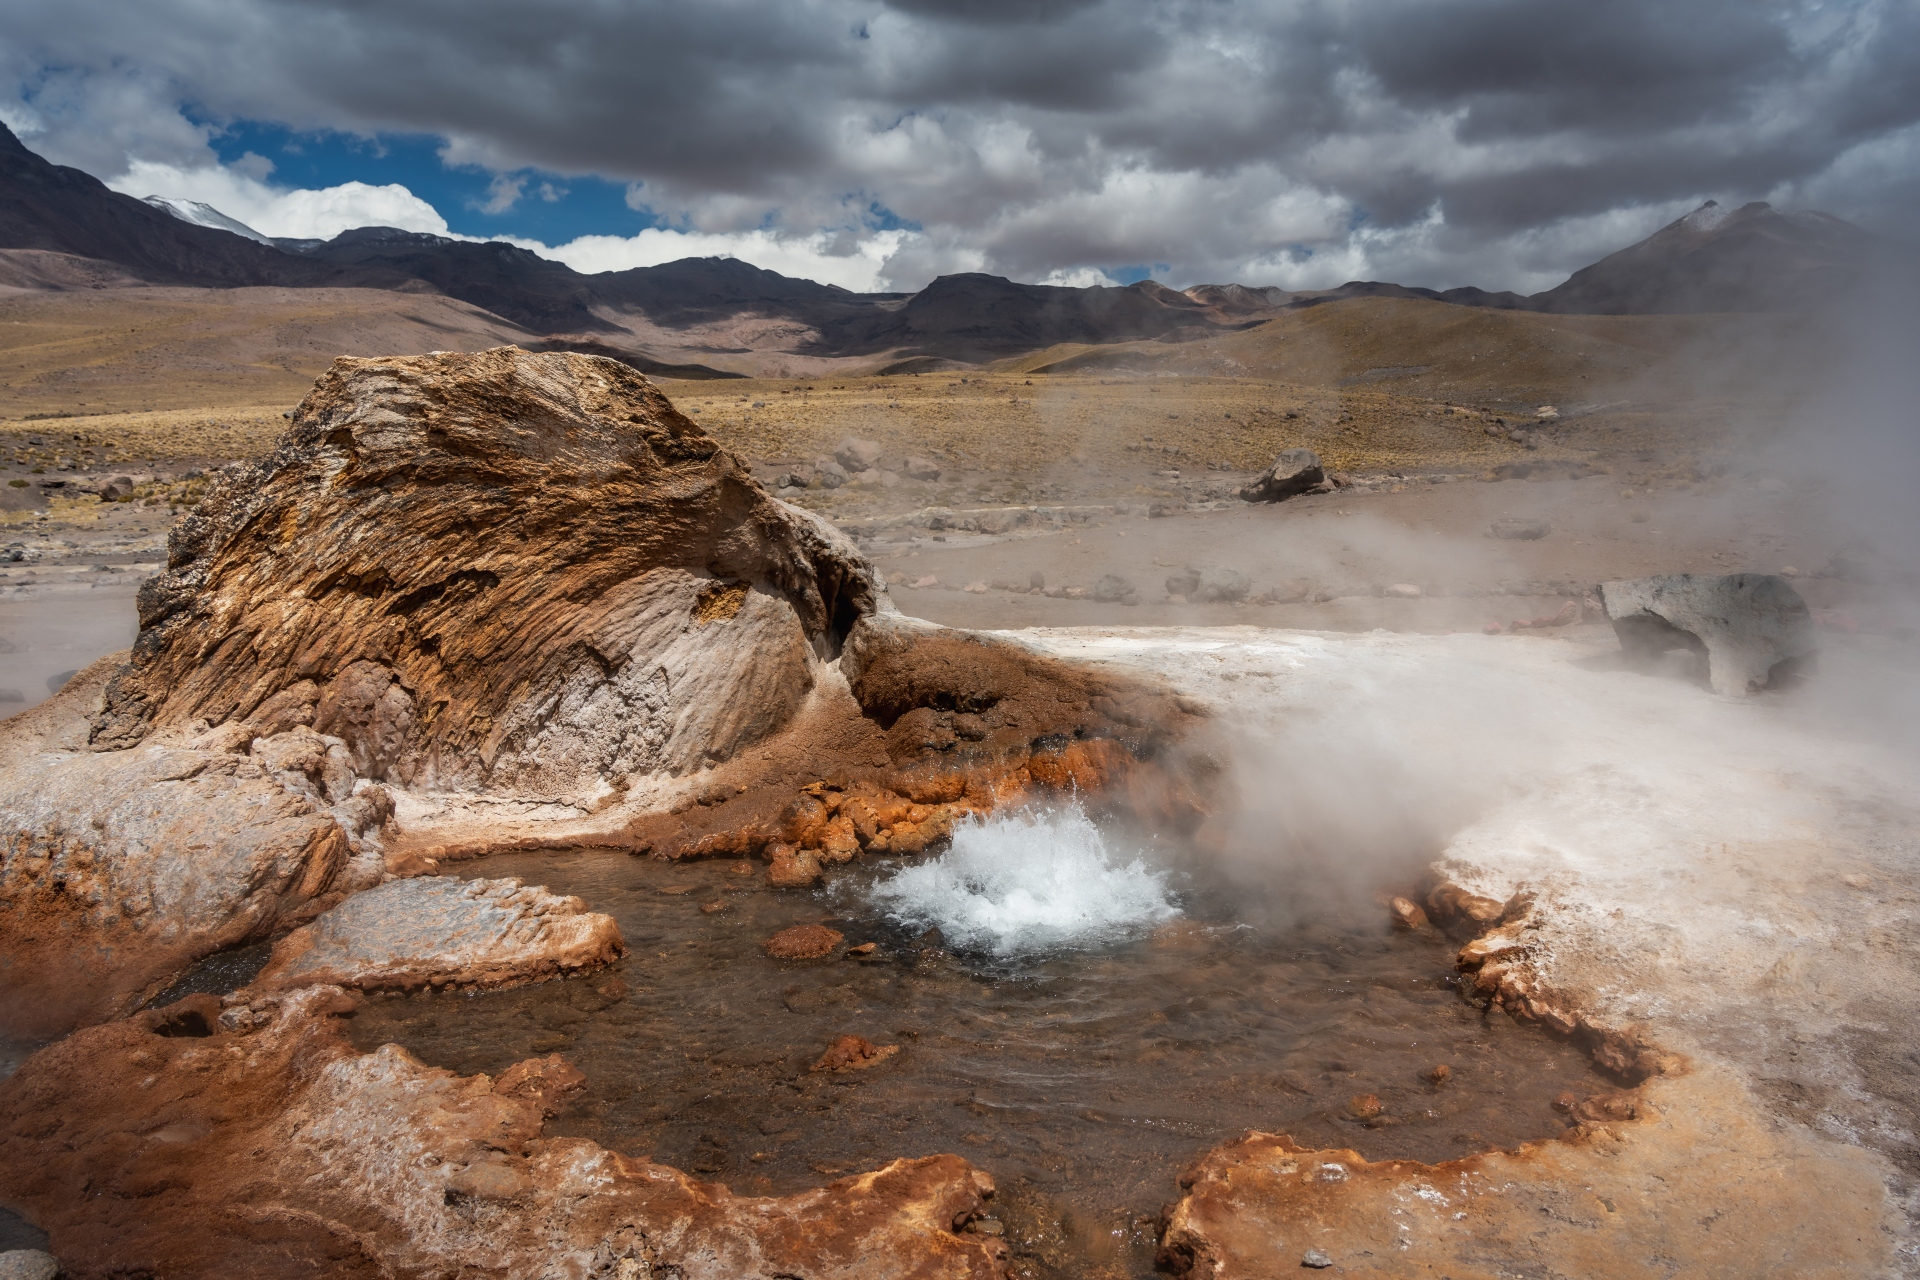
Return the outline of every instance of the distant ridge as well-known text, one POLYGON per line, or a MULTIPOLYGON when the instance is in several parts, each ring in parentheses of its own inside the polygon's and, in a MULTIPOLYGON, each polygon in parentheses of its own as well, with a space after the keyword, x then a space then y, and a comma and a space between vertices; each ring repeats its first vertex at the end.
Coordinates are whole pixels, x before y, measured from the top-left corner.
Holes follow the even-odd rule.
MULTIPOLYGON (((703 364, 658 359, 638 345, 635 333, 672 334, 702 326, 719 335, 740 319, 778 336, 780 354, 833 358, 873 356, 902 371, 1000 358, 1063 343, 1096 345, 1143 340, 1181 342, 1246 328, 1296 310, 1354 298, 1405 298, 1490 309, 1599 314, 1800 310, 1831 306, 1892 256, 1911 260, 1912 253, 1829 214, 1781 212, 1759 202, 1728 212, 1712 201, 1636 244, 1584 268, 1556 288, 1529 296, 1466 287, 1441 291, 1367 280, 1305 292, 1225 283, 1176 291, 1150 280, 1123 287, 1074 288, 1023 284, 978 272, 943 276, 914 294, 863 294, 779 274, 730 258, 694 258, 626 271, 585 274, 508 243, 462 240, 383 227, 356 228, 326 241, 272 239, 205 204, 156 196, 143 201, 115 193, 84 172, 48 163, 0 125, 0 250, 43 251, 94 261, 96 269, 23 262, 14 275, 57 287, 64 279, 206 286, 358 287, 440 293, 484 309, 529 333, 546 349, 595 350, 671 376, 730 376, 703 364)), ((681 345, 680 352, 723 355, 770 349, 727 346, 724 337, 713 346, 681 345)))

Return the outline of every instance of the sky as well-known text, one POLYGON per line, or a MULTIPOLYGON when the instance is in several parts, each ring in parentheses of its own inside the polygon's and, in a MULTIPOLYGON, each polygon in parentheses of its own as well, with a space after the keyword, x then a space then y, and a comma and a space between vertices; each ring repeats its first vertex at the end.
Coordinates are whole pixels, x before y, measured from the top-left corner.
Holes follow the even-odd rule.
POLYGON ((0 17, 0 118, 33 149, 130 193, 202 200, 270 235, 323 236, 370 223, 519 243, 587 272, 719 254, 857 290, 916 290, 939 274, 978 270, 1036 283, 1216 283, 1324 287, 1355 278, 1535 292, 1709 200, 1821 209, 1912 243, 1920 235, 1920 0, 700 0, 8 0, 0 17))

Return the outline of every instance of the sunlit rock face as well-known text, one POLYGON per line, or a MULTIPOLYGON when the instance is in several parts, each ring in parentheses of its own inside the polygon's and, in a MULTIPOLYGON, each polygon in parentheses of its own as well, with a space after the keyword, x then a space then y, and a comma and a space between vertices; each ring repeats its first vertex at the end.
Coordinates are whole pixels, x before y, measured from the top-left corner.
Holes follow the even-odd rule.
POLYGON ((277 935, 380 881, 394 803, 388 786, 557 799, 586 809, 614 799, 632 775, 688 773, 785 728, 853 623, 876 607, 877 585, 865 560, 831 527, 774 499, 635 370, 601 358, 501 350, 336 362, 299 408, 282 443, 264 463, 226 470, 171 540, 169 569, 141 590, 141 635, 126 666, 105 662, 0 735, 0 969, 12 995, 0 1025, 51 1031, 122 1011, 203 954, 277 935))
POLYGON ((552 794, 592 790, 634 774, 685 771, 727 756, 784 725, 812 685, 814 665, 876 601, 876 583, 856 549, 823 522, 775 500, 635 370, 602 358, 501 350, 337 361, 297 410, 285 441, 264 463, 228 471, 171 541, 168 571, 141 591, 141 634, 130 666, 112 682, 90 738, 94 750, 124 749, 164 726, 267 718, 342 739, 359 775, 421 789, 502 789, 552 794))

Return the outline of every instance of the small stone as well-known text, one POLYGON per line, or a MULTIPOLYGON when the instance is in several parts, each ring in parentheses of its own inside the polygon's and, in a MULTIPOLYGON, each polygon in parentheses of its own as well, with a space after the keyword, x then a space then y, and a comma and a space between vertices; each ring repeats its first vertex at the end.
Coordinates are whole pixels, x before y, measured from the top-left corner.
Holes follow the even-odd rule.
POLYGON ((1389 901, 1389 907, 1394 919, 1395 927, 1404 930, 1417 930, 1428 927, 1430 922, 1424 910, 1416 903, 1404 897, 1396 896, 1389 901))
POLYGON ((830 954, 843 939, 844 935, 828 927, 816 924, 792 926, 771 936, 763 945, 769 955, 777 959, 817 959, 830 954))
POLYGON ((988 589, 988 584, 984 581, 977 581, 966 584, 963 589, 966 593, 975 594, 985 594, 988 589))
POLYGON ((0 1252, 0 1280, 55 1280, 60 1271, 60 1265, 51 1254, 35 1249, 20 1249, 0 1252))
POLYGON ((741 859, 734 862, 730 869, 731 874, 739 876, 750 876, 754 874, 754 868, 751 862, 741 859))
POLYGON ((872 955, 877 951, 877 943, 867 942, 848 948, 845 954, 851 957, 864 957, 872 955))
POLYGON ((1579 1099, 1570 1092, 1563 1092, 1553 1099, 1552 1106, 1557 1110, 1570 1113, 1579 1105, 1579 1099))
POLYGON ((817 882, 822 874, 818 860, 812 852, 804 849, 797 850, 785 844, 774 844, 770 850, 769 882, 777 887, 807 887, 817 882))
POLYGON ((1422 588, 1414 584, 1406 583, 1395 583, 1387 586, 1384 590, 1384 594, 1390 597, 1401 598, 1417 598, 1423 594, 1422 588))
POLYGON ((1552 528, 1547 520, 1510 517, 1496 520, 1489 526, 1489 533, 1493 538, 1505 540, 1536 540, 1546 537, 1552 528))
POLYGON ((870 1068, 899 1053, 899 1045, 876 1045, 862 1037, 849 1034, 838 1038, 809 1070, 816 1073, 839 1073, 870 1068))
POLYGON ((1301 1266, 1305 1268, 1316 1269, 1330 1268, 1335 1264, 1329 1255, 1318 1249, 1308 1249, 1302 1257, 1301 1266))
POLYGON ((1432 1068, 1428 1074, 1429 1081, 1435 1085, 1443 1085, 1451 1079, 1452 1072, 1450 1066, 1446 1064, 1439 1064, 1432 1068))
POLYGON ((1371 1119, 1382 1114, 1385 1108, 1376 1094, 1360 1094, 1352 1096, 1347 1105, 1348 1114, 1358 1119, 1371 1119))
POLYGON ((729 904, 723 900, 718 900, 702 903, 701 910, 704 914, 714 914, 727 910, 729 904))

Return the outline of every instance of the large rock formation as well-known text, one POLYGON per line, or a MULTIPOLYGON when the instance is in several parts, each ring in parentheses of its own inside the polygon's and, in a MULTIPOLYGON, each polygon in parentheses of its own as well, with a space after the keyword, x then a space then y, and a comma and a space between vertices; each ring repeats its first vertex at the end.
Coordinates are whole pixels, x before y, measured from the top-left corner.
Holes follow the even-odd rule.
POLYGON ((96 750, 124 749, 165 727, 268 717, 342 739, 359 774, 420 789, 496 789, 549 795, 591 793, 639 773, 682 772, 725 757, 783 725, 812 684, 814 665, 876 601, 872 572, 850 543, 824 523, 774 499, 637 372, 612 360, 502 348, 484 353, 337 361, 300 406, 281 446, 263 463, 226 472, 171 539, 168 571, 141 590, 141 634, 129 668, 113 680, 91 738, 96 750))
POLYGON ((1705 654, 1713 689, 1722 695, 1741 696, 1772 683, 1777 673, 1813 656, 1816 646, 1809 609, 1795 590, 1781 577, 1761 574, 1707 575, 1679 574, 1604 583, 1597 590, 1624 651, 1644 657, 1682 646, 1705 654))
POLYGON ((395 806, 387 785, 559 799, 575 814, 610 804, 634 775, 686 773, 726 757, 786 726, 854 622, 877 604, 871 568, 833 528, 772 498, 637 372, 609 359, 503 350, 336 363, 297 410, 289 433, 265 463, 226 470, 171 539, 168 570, 141 590, 141 634, 129 661, 106 662, 0 734, 0 979, 10 994, 0 1024, 39 1035, 121 1011, 203 955, 284 932, 388 874, 382 854, 395 806))

